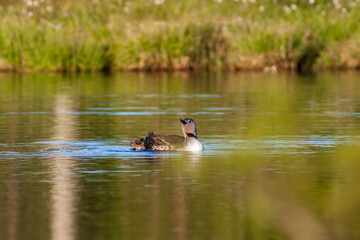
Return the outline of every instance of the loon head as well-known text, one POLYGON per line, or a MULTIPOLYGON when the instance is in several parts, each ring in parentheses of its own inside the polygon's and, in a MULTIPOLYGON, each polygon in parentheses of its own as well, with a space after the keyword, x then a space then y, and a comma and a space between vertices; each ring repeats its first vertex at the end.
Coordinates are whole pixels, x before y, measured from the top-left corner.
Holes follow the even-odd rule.
POLYGON ((197 138, 197 128, 194 120, 190 118, 186 118, 184 119, 180 119, 180 120, 182 124, 182 130, 185 138, 188 137, 192 137, 197 138))

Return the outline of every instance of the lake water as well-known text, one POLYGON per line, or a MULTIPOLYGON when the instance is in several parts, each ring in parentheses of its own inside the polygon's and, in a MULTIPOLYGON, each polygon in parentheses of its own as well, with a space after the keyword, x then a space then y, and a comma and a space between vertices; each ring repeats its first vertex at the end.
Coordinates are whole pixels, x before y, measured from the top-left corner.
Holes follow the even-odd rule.
POLYGON ((111 75, 94 74, 72 75, 50 74, 0 75, 0 239, 59 239, 63 240, 82 239, 297 239, 360 239, 360 77, 358 72, 339 73, 325 72, 311 75, 250 73, 230 74, 221 73, 198 74, 177 73, 163 74, 122 73, 111 75), (202 153, 130 151, 130 139, 144 137, 149 130, 161 134, 182 134, 179 118, 192 117, 198 125, 198 137, 205 147, 202 153))

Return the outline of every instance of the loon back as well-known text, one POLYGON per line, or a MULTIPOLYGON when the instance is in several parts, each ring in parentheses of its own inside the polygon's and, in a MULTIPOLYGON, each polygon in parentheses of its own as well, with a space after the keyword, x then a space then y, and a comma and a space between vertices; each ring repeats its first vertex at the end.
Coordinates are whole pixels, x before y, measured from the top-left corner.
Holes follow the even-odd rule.
POLYGON ((135 139, 131 141, 131 145, 133 150, 175 150, 183 145, 184 145, 185 138, 183 136, 173 135, 167 135, 169 136, 154 134, 153 132, 149 132, 147 137, 137 140, 135 139))
POLYGON ((156 150, 161 151, 165 150, 192 151, 202 151, 203 147, 201 143, 194 137, 186 137, 175 135, 162 135, 154 134, 153 132, 149 132, 147 137, 137 140, 135 139, 131 141, 132 150, 156 150))

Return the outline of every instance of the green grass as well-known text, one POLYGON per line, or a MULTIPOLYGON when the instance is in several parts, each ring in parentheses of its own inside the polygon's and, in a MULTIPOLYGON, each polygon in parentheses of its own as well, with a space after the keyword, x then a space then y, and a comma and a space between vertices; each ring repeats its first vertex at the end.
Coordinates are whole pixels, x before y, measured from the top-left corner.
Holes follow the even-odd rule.
POLYGON ((271 0, 253 2, 228 0, 218 1, 203 0, 197 1, 186 0, 182 1, 166 0, 143 1, 139 0, 125 1, 110 0, 78 1, 61 0, 51 1, 3 2, 0 17, 0 69, 5 70, 23 71, 42 70, 65 71, 130 70, 211 70, 262 69, 272 66, 281 68, 306 70, 316 68, 360 68, 360 30, 358 26, 360 19, 360 3, 345 1, 316 1, 312 4, 308 1, 292 1, 278 0, 276 4, 271 0))

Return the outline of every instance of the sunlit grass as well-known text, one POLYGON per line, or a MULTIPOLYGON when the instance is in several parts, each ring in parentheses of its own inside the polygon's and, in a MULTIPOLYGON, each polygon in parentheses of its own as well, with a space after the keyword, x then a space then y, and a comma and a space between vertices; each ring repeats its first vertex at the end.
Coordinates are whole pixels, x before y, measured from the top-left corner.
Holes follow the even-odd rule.
POLYGON ((358 23, 360 19, 359 2, 337 1, 257 1, 210 0, 192 1, 159 0, 149 1, 106 1, 102 0, 84 1, 45 1, 41 0, 37 1, 3 2, 0 13, 0 65, 1 69, 28 70, 85 71, 119 69, 146 70, 239 69, 262 69, 272 66, 279 68, 308 69, 314 67, 328 67, 355 68, 360 66, 358 59, 360 51, 358 23))

